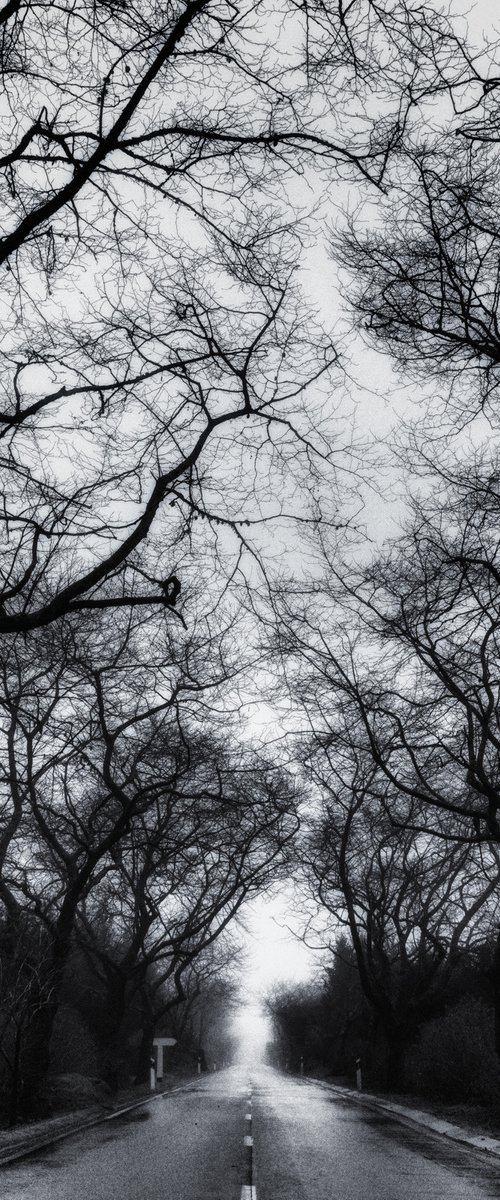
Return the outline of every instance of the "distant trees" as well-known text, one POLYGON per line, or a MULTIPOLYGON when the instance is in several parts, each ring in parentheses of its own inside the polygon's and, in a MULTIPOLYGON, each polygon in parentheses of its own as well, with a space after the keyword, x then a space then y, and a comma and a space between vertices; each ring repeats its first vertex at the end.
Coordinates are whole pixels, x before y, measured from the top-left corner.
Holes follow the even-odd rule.
POLYGON ((269 1048, 270 1062, 279 1069, 298 1074, 302 1065, 306 1075, 332 1075, 351 1084, 355 1081, 356 1061, 361 1055, 364 1069, 371 1055, 371 1078, 380 1085, 383 1081, 376 1076, 373 1051, 374 1022, 373 1014, 362 990, 355 954, 348 937, 342 932, 337 938, 333 956, 315 980, 304 984, 281 984, 272 989, 265 998, 265 1008, 270 1018, 273 1036, 269 1048))
POLYGON ((266 996, 265 1007, 270 1017, 273 1030, 273 1065, 285 1070, 298 1073, 305 1061, 307 1070, 313 1064, 317 1066, 325 1056, 326 1027, 325 1018, 325 1007, 322 1002, 321 989, 314 983, 295 985, 279 985, 266 996))
POLYGON ((232 1064, 237 1043, 232 1026, 232 1018, 240 1006, 241 990, 238 976, 239 958, 239 945, 231 930, 229 934, 214 942, 190 964, 183 978, 185 998, 170 1009, 164 1027, 177 1037, 182 1052, 209 1069, 224 1067, 232 1064))
MULTIPOLYGON (((381 1091, 388 1087, 386 1054, 377 1034, 373 1013, 363 994, 355 953, 346 936, 340 936, 331 963, 314 983, 307 986, 284 986, 268 995, 266 1005, 273 1025, 273 1039, 269 1049, 270 1062, 282 1069, 298 1072, 303 1058, 305 1075, 333 1076, 339 1084, 355 1086, 358 1059, 361 1067, 363 1089, 381 1091)), ((469 949, 459 949, 452 976, 442 997, 441 1010, 427 1019, 407 1048, 398 1090, 455 1103, 466 1101, 496 1103, 500 1086, 500 1066, 494 1051, 490 970, 495 946, 488 939, 469 949)))
POLYGON ((315 754, 315 775, 322 775, 323 812, 312 828, 306 854, 306 875, 321 911, 330 914, 332 927, 345 926, 354 954, 361 988, 371 1013, 373 1052, 385 1066, 387 1084, 392 1091, 401 1087, 406 1053, 425 1022, 444 1011, 463 948, 491 929, 498 914, 499 858, 492 850, 472 855, 469 847, 456 842, 450 827, 448 841, 434 839, 418 830, 419 814, 415 810, 409 829, 397 823, 397 798, 378 792, 373 770, 364 770, 359 758, 350 777, 344 756, 340 771, 333 744, 321 762, 321 751, 315 754))

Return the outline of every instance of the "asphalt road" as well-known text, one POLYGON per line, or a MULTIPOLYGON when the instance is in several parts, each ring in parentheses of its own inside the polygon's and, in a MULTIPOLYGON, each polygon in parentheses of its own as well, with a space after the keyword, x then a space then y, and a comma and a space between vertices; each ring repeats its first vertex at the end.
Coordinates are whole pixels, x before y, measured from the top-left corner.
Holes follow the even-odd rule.
POLYGON ((282 1076, 269 1069, 231 1069, 205 1077, 116 1120, 109 1121, 0 1169, 1 1200, 480 1200, 500 1196, 500 1160, 495 1161, 343 1099, 316 1084, 282 1076))

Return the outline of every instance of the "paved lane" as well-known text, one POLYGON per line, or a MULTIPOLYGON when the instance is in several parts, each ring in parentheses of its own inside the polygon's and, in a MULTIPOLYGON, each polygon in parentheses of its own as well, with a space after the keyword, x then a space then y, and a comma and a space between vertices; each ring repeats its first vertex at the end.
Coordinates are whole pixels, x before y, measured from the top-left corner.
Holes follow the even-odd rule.
POLYGON ((370 1111, 340 1098, 318 1085, 277 1076, 273 1071, 252 1072, 253 1091, 254 1180, 258 1200, 483 1200, 500 1197, 500 1159, 490 1163, 486 1157, 463 1150, 454 1144, 388 1118, 379 1111, 370 1111))
POLYGON ((242 1183, 245 1178, 245 1120, 248 1074, 233 1070, 210 1076, 117 1119, 83 1132, 19 1162, 0 1169, 0 1200, 199 1200, 240 1200, 242 1183))
POLYGON ((77 1135, 23 1161, 0 1169, 1 1200, 495 1200, 500 1200, 500 1161, 477 1154, 339 1098, 319 1085, 282 1076, 267 1068, 251 1071, 232 1069, 204 1078, 123 1117, 77 1135), (253 1155, 252 1188, 246 1169, 253 1155))

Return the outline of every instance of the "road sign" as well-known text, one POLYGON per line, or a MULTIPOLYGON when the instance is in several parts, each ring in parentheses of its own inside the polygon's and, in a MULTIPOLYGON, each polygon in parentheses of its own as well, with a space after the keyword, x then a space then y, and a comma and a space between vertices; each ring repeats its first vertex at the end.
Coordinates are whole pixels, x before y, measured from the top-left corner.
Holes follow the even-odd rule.
POLYGON ((163 1078, 163 1051, 165 1047, 173 1047, 176 1043, 176 1039, 171 1037, 158 1037, 153 1039, 153 1046, 156 1046, 157 1050, 157 1081, 160 1082, 163 1078))

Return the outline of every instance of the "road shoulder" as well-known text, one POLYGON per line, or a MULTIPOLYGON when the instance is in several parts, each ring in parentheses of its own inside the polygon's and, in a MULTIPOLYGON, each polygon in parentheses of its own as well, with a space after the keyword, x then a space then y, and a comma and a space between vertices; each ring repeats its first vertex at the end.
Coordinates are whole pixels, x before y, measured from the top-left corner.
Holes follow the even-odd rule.
POLYGON ((396 1119, 427 1129, 431 1132, 472 1148, 500 1158, 500 1139, 485 1133, 475 1132, 461 1125, 454 1123, 426 1110, 398 1103, 381 1096, 365 1092, 360 1092, 311 1077, 304 1077, 309 1083, 313 1082, 356 1104, 386 1112, 396 1119))
POLYGON ((162 1088, 155 1093, 148 1090, 138 1094, 138 1090, 119 1093, 113 1101, 103 1104, 86 1107, 18 1126, 12 1129, 0 1129, 0 1167, 71 1136, 76 1133, 117 1117, 136 1108, 140 1107, 181 1089, 193 1081, 194 1076, 173 1079, 170 1085, 163 1084, 162 1088))

